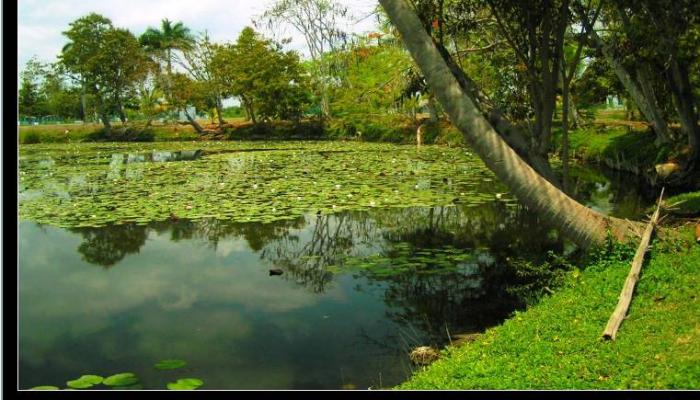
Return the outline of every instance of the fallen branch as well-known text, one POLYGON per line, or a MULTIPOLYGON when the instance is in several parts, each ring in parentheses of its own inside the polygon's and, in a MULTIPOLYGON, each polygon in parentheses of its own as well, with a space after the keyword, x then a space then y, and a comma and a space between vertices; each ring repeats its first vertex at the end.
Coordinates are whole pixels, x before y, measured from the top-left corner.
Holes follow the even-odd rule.
POLYGON ((662 188, 657 207, 650 220, 642 236, 641 242, 636 252, 632 262, 631 269, 627 277, 617 305, 608 322, 602 336, 605 340, 614 340, 618 330, 627 313, 632 297, 636 283, 639 279, 641 269, 644 259, 653 231, 658 219, 664 191, 664 188, 662 188))

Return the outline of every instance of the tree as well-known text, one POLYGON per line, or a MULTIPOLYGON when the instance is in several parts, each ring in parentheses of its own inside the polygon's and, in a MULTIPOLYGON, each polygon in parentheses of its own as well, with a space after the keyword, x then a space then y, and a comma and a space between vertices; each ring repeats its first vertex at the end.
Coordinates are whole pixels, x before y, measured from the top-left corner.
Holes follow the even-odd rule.
POLYGON ((533 150, 545 158, 551 149, 552 121, 556 103, 556 93, 561 72, 564 36, 569 23, 569 0, 552 1, 546 0, 531 2, 525 2, 514 0, 486 0, 495 18, 500 31, 506 41, 513 49, 519 63, 523 65, 527 81, 531 107, 534 113, 533 150))
POLYGON ((698 69, 700 45, 700 3, 691 0, 667 1, 648 1, 609 0, 605 2, 604 18, 606 33, 603 38, 597 33, 587 15, 578 6, 580 19, 634 101, 657 135, 657 143, 679 143, 667 126, 669 109, 680 123, 688 150, 684 168, 674 181, 681 184, 697 172, 697 160, 700 156, 700 131, 695 94, 691 82, 692 71, 698 69))
POLYGON ((212 66, 221 74, 223 85, 229 89, 231 94, 240 98, 248 118, 257 123, 259 118, 267 119, 276 118, 298 120, 301 116, 303 106, 310 101, 307 80, 300 64, 298 55, 294 52, 283 52, 280 45, 261 36, 250 27, 245 27, 234 44, 229 44, 216 53, 212 66))
POLYGON ((221 45, 211 42, 206 32, 195 40, 189 48, 182 51, 184 61, 178 63, 187 71, 191 78, 201 83, 202 88, 211 98, 207 103, 213 104, 218 118, 219 127, 222 128, 225 123, 223 116, 223 99, 231 95, 231 90, 229 86, 225 84, 223 76, 225 72, 225 66, 216 63, 216 55, 222 51, 221 45))
POLYGON ((198 109, 208 108, 207 100, 211 99, 206 94, 206 87, 200 82, 194 80, 182 73, 173 73, 171 77, 170 93, 168 96, 168 100, 175 109, 183 111, 189 123, 199 134, 203 134, 204 130, 196 120, 196 115, 191 115, 187 107, 191 105, 198 109))
POLYGON ((162 19, 160 29, 150 27, 140 36, 139 41, 149 53, 156 55, 159 59, 164 60, 166 64, 166 71, 168 75, 172 75, 172 65, 175 60, 175 55, 174 51, 179 50, 183 51, 191 49, 195 45, 195 40, 189 29, 181 22, 174 23, 167 19, 162 19))
POLYGON ((59 58, 62 65, 86 90, 94 98, 96 109, 108 134, 111 130, 110 118, 115 112, 125 122, 124 104, 133 95, 135 85, 146 76, 146 57, 136 38, 127 30, 115 28, 109 19, 97 14, 92 13, 71 23, 69 30, 63 33, 70 41, 63 49, 59 58))
POLYGON ((89 100, 87 96, 83 96, 82 88, 70 85, 66 80, 65 76, 59 64, 53 64, 46 67, 44 78, 40 88, 41 94, 45 102, 45 113, 67 119, 78 119, 85 120, 86 117, 83 112, 83 101, 87 107, 89 100))
POLYGON ((582 205, 569 197, 537 173, 512 150, 483 116, 469 93, 462 88, 419 19, 405 0, 380 0, 380 2, 399 31, 410 53, 425 75, 427 81, 435 90, 436 96, 454 124, 463 132, 465 139, 486 164, 513 192, 525 205, 549 219, 569 237, 577 243, 585 246, 595 243, 599 244, 605 241, 608 228, 617 239, 623 239, 632 232, 634 224, 627 221, 607 217, 582 205))
POLYGON ((511 148, 541 175, 558 187, 559 181, 549 165, 547 152, 543 154, 538 151, 538 141, 533 139, 533 135, 523 129, 523 125, 530 126, 530 107, 527 99, 529 88, 525 65, 521 63, 514 63, 515 51, 512 46, 500 46, 506 42, 498 28, 496 19, 484 0, 462 0, 440 5, 441 0, 423 0, 417 7, 424 28, 429 34, 436 35, 436 44, 440 53, 462 88, 470 94, 485 117, 511 148), (448 45, 454 49, 453 54, 447 49, 448 45), (458 42, 467 47, 460 49, 458 42), (482 85, 476 86, 477 79, 482 85))
POLYGON ((20 75, 21 80, 18 97, 19 116, 36 117, 45 114, 45 99, 42 95, 40 88, 41 82, 46 73, 46 66, 40 62, 36 57, 32 57, 26 64, 24 69, 20 75))
MULTIPOLYGON (((571 112, 571 100, 570 91, 572 80, 579 70, 583 50, 586 36, 584 29, 575 39, 568 43, 564 39, 561 43, 562 47, 561 52, 561 80, 562 102, 562 144, 561 157, 563 166, 562 170, 563 174, 563 184, 566 191, 568 180, 569 148, 569 140, 568 136, 569 124, 569 119, 571 112)), ((594 25, 601 8, 602 2, 596 10, 593 16, 593 23, 594 25)))
POLYGON ((328 92, 333 75, 333 69, 332 58, 328 56, 341 47, 348 35, 340 29, 340 22, 348 16, 348 8, 331 0, 276 0, 263 15, 259 24, 273 30, 285 25, 291 26, 304 36, 311 58, 314 62, 314 74, 316 82, 320 89, 321 107, 322 115, 326 117, 330 116, 328 92))
POLYGON ((195 44, 195 39, 188 29, 181 21, 174 23, 166 18, 162 20, 160 29, 156 28, 150 27, 139 37, 139 42, 145 50, 153 59, 156 63, 165 62, 165 74, 161 74, 160 69, 157 69, 158 81, 167 95, 170 95, 171 87, 172 69, 173 63, 177 61, 177 51, 183 51, 192 49, 195 44))

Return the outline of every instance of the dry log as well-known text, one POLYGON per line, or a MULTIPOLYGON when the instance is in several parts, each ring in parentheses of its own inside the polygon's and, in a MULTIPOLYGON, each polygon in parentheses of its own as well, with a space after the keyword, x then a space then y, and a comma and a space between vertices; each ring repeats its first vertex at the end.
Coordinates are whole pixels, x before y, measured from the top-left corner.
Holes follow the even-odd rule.
POLYGON ((627 277, 617 305, 608 322, 602 335, 603 339, 610 340, 614 340, 617 332, 626 315, 633 296, 634 288, 640 276, 641 269, 644 259, 653 231, 658 219, 664 191, 664 188, 662 188, 657 207, 650 220, 642 236, 641 242, 636 252, 632 262, 631 269, 627 277))

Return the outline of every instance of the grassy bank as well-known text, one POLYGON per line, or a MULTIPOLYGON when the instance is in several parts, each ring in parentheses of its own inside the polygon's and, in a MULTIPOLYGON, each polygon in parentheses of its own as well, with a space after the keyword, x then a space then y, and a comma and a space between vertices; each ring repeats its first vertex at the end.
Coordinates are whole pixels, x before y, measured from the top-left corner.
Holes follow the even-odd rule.
POLYGON ((102 132, 103 124, 67 124, 24 126, 18 127, 18 139, 20 144, 47 143, 87 142, 106 141, 178 141, 195 140, 199 137, 191 126, 171 124, 167 125, 154 125, 147 128, 142 125, 132 125, 126 132, 122 132, 121 124, 114 124, 113 129, 113 134, 111 138, 105 137, 102 132))
POLYGON ((411 380, 399 386, 400 389, 665 389, 700 387, 700 276, 700 246, 694 243, 691 230, 694 226, 689 225, 678 230, 684 239, 662 242, 657 239, 645 265, 627 318, 621 327, 616 342, 603 342, 600 336, 613 309, 629 269, 634 246, 605 253, 583 271, 575 270, 569 273, 563 286, 525 311, 516 314, 502 325, 489 330, 474 343, 446 348, 441 360, 413 376, 411 380))
MULTIPOLYGON (((143 123, 135 123, 124 129, 117 122, 113 127, 111 135, 105 135, 101 124, 66 124, 27 126, 20 126, 18 132, 19 144, 85 142, 154 142, 208 140, 319 140, 325 139, 338 140, 360 140, 370 142, 415 143, 416 124, 402 118, 401 122, 392 123, 370 120, 352 123, 341 120, 332 120, 323 125, 316 121, 304 120, 299 123, 287 121, 276 121, 254 124, 241 118, 229 119, 223 130, 208 121, 198 121, 207 132, 202 135, 198 134, 191 125, 155 123, 147 128, 143 123)), ((463 135, 447 122, 443 121, 438 124, 427 124, 423 138, 424 144, 439 144, 455 147, 463 144, 463 135)))
POLYGON ((654 145, 654 133, 644 130, 637 130, 621 127, 605 128, 599 126, 574 130, 570 134, 570 147, 572 157, 586 162, 597 163, 628 170, 636 168, 643 171, 653 168, 655 164, 663 162, 671 155, 673 149, 667 146, 658 147, 654 145))

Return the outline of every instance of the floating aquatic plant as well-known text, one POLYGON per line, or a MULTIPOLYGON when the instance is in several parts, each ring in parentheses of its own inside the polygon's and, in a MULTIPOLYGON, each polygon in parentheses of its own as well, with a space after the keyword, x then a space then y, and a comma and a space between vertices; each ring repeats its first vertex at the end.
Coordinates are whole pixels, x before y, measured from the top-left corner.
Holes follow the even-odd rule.
MULTIPOLYGON (((448 205, 457 203, 477 205, 494 200, 494 194, 506 191, 499 182, 492 182, 493 176, 479 159, 460 150, 425 145, 419 153, 415 147, 376 143, 310 142, 257 143, 253 142, 183 142, 175 143, 60 144, 20 146, 19 180, 20 218, 62 227, 88 227, 129 222, 144 223, 172 218, 189 219, 213 218, 244 222, 249 221, 269 222, 296 217, 309 212, 329 213, 342 210, 360 210, 375 207, 402 207, 448 205), (186 160, 163 162, 151 156, 160 152, 192 151, 202 149, 201 157, 186 160)), ((513 199, 505 195, 499 201, 514 204, 513 199)))
POLYGON ((185 366, 186 366, 186 362, 184 360, 174 359, 167 359, 159 362, 155 364, 155 368, 159 370, 169 370, 181 368, 185 366))
POLYGON ((104 379, 103 383, 108 386, 129 386, 137 384, 139 382, 139 378, 135 374, 127 372, 128 373, 121 373, 110 376, 104 379))
POLYGON ((77 379, 69 381, 66 383, 68 387, 76 389, 85 389, 101 383, 105 380, 103 377, 96 375, 84 375, 77 379))
POLYGON ((179 379, 175 382, 168 383, 166 387, 170 390, 193 390, 198 388, 203 385, 203 381, 199 379, 195 378, 182 378, 184 379, 179 379))

